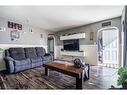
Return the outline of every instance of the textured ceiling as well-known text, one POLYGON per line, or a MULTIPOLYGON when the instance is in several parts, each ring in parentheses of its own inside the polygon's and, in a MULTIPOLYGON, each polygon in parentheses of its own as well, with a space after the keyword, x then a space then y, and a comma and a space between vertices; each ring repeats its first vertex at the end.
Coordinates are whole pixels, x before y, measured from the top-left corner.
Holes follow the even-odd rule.
POLYGON ((123 8, 123 6, 0 6, 0 17, 3 17, 12 20, 17 20, 23 23, 29 24, 40 28, 55 32, 55 31, 59 31, 65 29, 77 26, 88 24, 102 20, 103 20, 116 17, 121 16, 123 8))

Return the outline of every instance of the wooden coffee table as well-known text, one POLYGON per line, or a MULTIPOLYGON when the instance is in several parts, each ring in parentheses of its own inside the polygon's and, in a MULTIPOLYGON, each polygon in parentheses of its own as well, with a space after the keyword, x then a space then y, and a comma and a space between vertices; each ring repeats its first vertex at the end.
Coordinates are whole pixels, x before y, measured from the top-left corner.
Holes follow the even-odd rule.
POLYGON ((45 69, 45 75, 48 76, 48 71, 49 69, 60 72, 61 73, 66 74, 72 76, 76 78, 76 89, 82 89, 82 84, 84 72, 84 70, 80 68, 77 68, 72 65, 68 62, 63 62, 57 61, 59 62, 55 61, 51 61, 53 62, 50 62, 44 65, 45 69))

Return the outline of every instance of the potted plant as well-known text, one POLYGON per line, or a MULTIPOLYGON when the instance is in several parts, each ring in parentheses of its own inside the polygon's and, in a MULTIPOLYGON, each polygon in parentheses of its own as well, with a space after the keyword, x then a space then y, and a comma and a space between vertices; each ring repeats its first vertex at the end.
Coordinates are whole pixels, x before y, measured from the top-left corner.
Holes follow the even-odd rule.
POLYGON ((116 84, 121 85, 122 85, 123 89, 127 89, 127 68, 121 68, 118 70, 118 74, 119 76, 117 81, 118 83, 116 84))

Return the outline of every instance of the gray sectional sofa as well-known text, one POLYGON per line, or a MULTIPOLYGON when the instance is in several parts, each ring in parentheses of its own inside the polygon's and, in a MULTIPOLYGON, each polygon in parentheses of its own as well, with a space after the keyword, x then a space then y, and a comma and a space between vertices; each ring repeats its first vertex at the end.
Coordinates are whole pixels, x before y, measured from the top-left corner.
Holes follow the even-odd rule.
POLYGON ((6 50, 5 51, 5 57, 4 59, 6 63, 7 72, 10 73, 15 73, 25 70, 32 68, 34 68, 40 66, 49 62, 49 61, 53 61, 53 56, 49 54, 48 55, 43 47, 34 47, 36 48, 31 47, 29 48, 10 48, 6 50))

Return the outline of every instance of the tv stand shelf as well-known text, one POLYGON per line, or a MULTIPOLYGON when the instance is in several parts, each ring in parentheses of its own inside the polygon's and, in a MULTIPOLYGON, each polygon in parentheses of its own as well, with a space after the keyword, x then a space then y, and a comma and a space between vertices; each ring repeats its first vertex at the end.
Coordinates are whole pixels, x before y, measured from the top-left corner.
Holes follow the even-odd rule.
POLYGON ((85 33, 76 33, 78 34, 73 34, 64 36, 60 36, 60 40, 64 40, 77 39, 84 39, 85 37, 85 33))
POLYGON ((71 56, 84 57, 85 56, 85 52, 83 51, 84 52, 76 51, 64 51, 66 50, 62 51, 61 52, 60 51, 61 55, 71 56))

